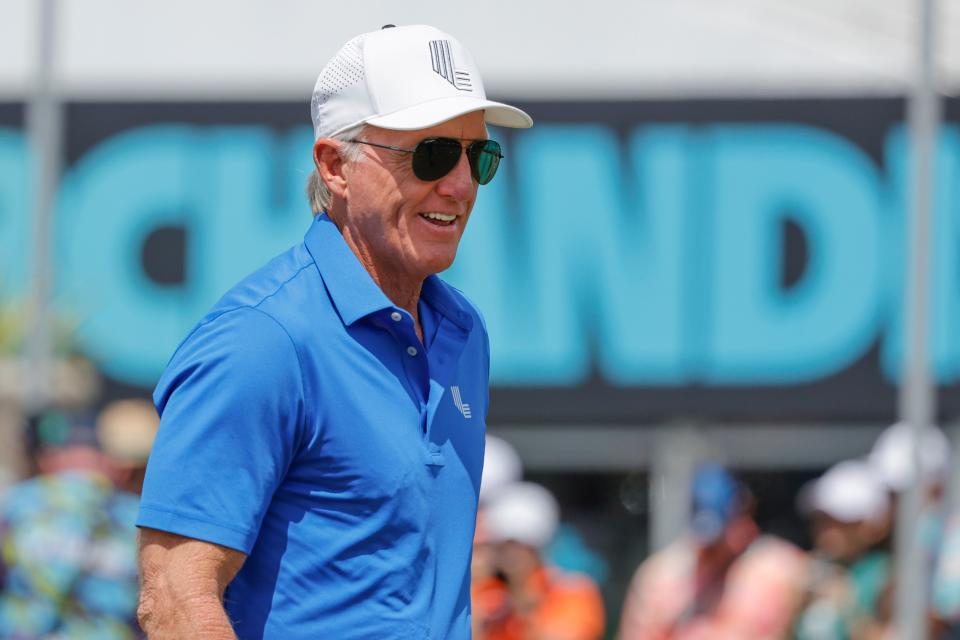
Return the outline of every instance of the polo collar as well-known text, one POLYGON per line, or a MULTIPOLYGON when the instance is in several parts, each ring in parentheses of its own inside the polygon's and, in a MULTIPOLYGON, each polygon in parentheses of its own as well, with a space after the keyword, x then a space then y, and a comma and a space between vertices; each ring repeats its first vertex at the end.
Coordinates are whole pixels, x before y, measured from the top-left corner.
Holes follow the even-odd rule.
MULTIPOLYGON (((348 326, 360 319, 380 311, 396 308, 374 281, 347 244, 338 228, 326 214, 319 214, 306 233, 304 242, 316 265, 342 321, 348 326)), ((459 300, 451 293, 450 288, 437 275, 431 275, 423 283, 421 298, 441 315, 468 332, 473 329, 473 317, 459 300)))
POLYGON ((376 312, 395 307, 374 281, 347 244, 338 228, 325 213, 317 216, 306 233, 305 244, 318 269, 335 307, 345 325, 351 325, 360 319, 376 312))
POLYGON ((436 275, 431 275, 425 279, 421 291, 421 299, 423 300, 439 313, 467 332, 472 330, 474 323, 472 315, 466 310, 461 302, 450 291, 451 287, 445 283, 436 275))

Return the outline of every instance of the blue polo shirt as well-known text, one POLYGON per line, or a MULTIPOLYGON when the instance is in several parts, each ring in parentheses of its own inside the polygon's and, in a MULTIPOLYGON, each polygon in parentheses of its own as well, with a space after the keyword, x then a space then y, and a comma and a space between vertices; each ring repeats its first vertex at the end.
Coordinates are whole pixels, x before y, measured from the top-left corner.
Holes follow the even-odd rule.
POLYGON ((138 525, 224 545, 249 555, 225 594, 225 606, 240 638, 418 638, 470 638, 469 568, 482 464, 488 397, 489 347, 480 315, 462 294, 433 275, 424 282, 419 309, 427 347, 416 338, 412 316, 396 306, 379 290, 327 216, 318 216, 301 243, 282 254, 228 292, 177 348, 153 395, 162 421, 147 471, 138 525))

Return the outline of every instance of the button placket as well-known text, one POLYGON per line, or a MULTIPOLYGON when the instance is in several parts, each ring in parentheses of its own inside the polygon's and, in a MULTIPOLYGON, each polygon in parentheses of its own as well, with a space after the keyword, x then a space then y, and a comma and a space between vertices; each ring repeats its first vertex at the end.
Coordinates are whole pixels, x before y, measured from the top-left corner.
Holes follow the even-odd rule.
MULTIPOLYGON (((421 356, 421 349, 418 344, 418 337, 414 334, 412 323, 408 321, 408 316, 396 308, 386 316, 392 321, 387 324, 388 330, 405 354, 400 356, 403 360, 403 368, 406 374, 407 381, 416 391, 417 396, 425 403, 429 385, 429 378, 426 361, 421 356)), ((424 350, 423 355, 427 354, 424 350)))

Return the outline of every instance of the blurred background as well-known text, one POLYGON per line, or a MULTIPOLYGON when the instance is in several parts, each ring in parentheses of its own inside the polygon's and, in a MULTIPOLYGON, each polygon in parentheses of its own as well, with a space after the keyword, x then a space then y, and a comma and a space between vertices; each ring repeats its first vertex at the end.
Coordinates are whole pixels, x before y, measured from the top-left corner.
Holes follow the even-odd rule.
MULTIPOLYGON (((917 79, 919 2, 903 0, 678 0, 596 1, 585 5, 491 0, 477 6, 443 3, 175 0, 161 2, 5 0, 0 8, 0 484, 11 489, 48 469, 37 462, 45 449, 87 443, 110 460, 90 464, 127 494, 137 489, 116 467, 135 470, 150 443, 149 419, 134 410, 106 429, 99 414, 123 400, 146 400, 178 341, 231 284, 301 238, 311 220, 303 189, 311 166, 309 98, 318 71, 346 39, 385 24, 431 24, 452 33, 474 53, 489 96, 516 104, 534 116, 534 129, 491 131, 506 150, 499 177, 482 190, 456 263, 446 276, 484 311, 493 348, 490 430, 512 452, 505 477, 547 488, 555 504, 524 483, 504 513, 528 514, 538 559, 592 580, 602 598, 602 629, 582 637, 764 637, 886 637, 896 576, 857 563, 892 552, 893 514, 900 492, 912 485, 934 524, 924 565, 931 634, 949 634, 960 614, 960 550, 949 545, 953 487, 949 450, 960 416, 960 18, 960 5, 944 2, 936 10, 933 57, 941 123, 935 133, 925 363, 937 396, 930 417, 941 429, 901 439, 884 449, 876 440, 904 411, 898 389, 910 343, 904 314, 911 184, 908 100, 917 79), (737 627, 725 591, 750 601, 751 589, 733 590, 737 560, 768 539, 775 541, 773 566, 790 577, 782 595, 785 623, 737 627), (657 570, 680 581, 668 588, 637 569, 657 551, 668 554, 657 570), (832 586, 859 572, 872 575, 872 596, 832 586), (646 608, 677 613, 657 629, 629 620, 654 618, 646 608), (675 604, 649 603, 646 592, 687 593, 675 604), (864 464, 828 477, 825 470, 851 459, 864 464), (688 560, 670 560, 680 542, 688 560)), ((477 637, 526 637, 505 622, 504 595, 488 598, 490 626, 477 637)), ((479 532, 480 560, 488 551, 525 537, 506 525, 479 532)), ((33 596, 8 567, 0 618, 15 617, 8 593, 19 588, 19 608, 33 596)), ((511 582, 491 559, 486 573, 505 585, 511 582)), ((25 516, 8 506, 6 518, 15 523, 25 516)), ((39 555, 33 574, 51 562, 39 555)))

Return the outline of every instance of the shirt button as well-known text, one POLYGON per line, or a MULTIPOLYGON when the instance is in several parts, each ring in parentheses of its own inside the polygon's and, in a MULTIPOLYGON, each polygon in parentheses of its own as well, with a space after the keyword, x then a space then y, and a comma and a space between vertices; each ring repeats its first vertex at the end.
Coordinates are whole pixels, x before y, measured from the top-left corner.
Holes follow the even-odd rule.
POLYGON ((397 322, 401 321, 402 317, 401 313, 395 311, 390 314, 391 319, 396 322, 397 322))
POLYGON ((418 351, 415 347, 411 346, 409 346, 406 350, 408 354, 408 355, 412 357, 417 355, 418 351))

